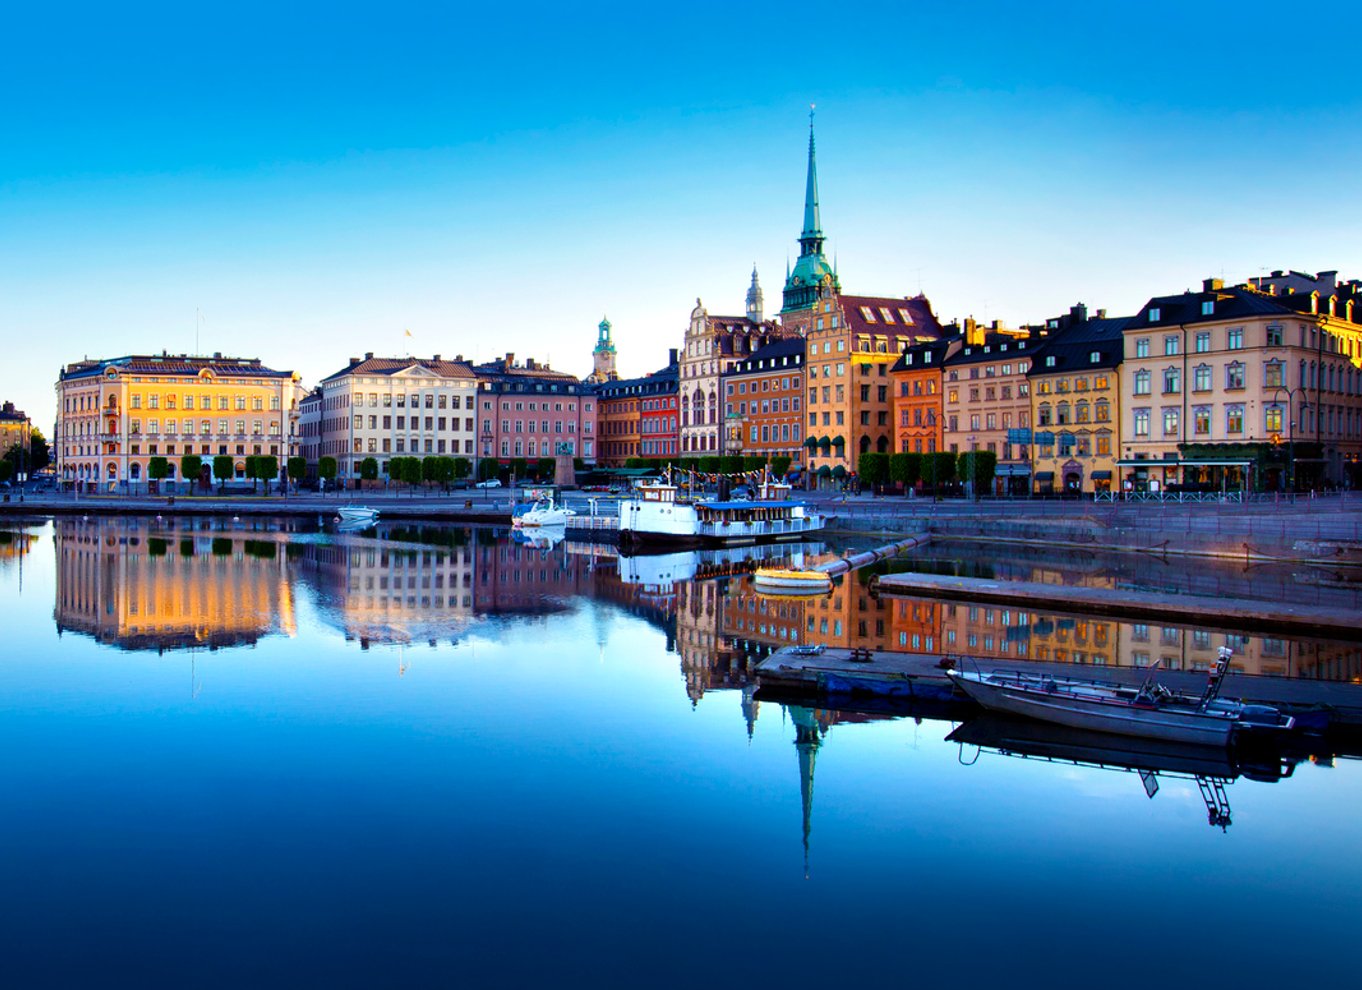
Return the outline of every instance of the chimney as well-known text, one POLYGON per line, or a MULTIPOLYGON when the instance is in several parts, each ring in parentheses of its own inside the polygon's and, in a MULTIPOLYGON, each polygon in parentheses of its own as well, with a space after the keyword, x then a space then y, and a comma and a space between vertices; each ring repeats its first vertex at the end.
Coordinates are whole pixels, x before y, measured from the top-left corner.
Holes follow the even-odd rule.
POLYGON ((527 358, 525 362, 525 366, 527 370, 537 370, 537 365, 535 359, 531 358, 527 358))
POLYGON ((352 366, 358 365, 361 359, 357 357, 349 357, 349 364, 352 366))
POLYGON ((1088 311, 1086 305, 1080 302, 1071 307, 1070 314, 1074 322, 1079 323, 1088 321, 1088 311))
POLYGON ((972 316, 965 318, 964 330, 965 332, 965 343, 969 345, 982 345, 984 337, 984 332, 972 316))
POLYGON ((505 366, 508 368, 513 367, 515 362, 515 356, 514 352, 507 352, 505 356, 505 366))
POLYGON ((679 348, 669 348, 668 353, 669 356, 668 361, 668 366, 679 364, 679 348))
POLYGON ((1217 278, 1208 278, 1203 280, 1203 292, 1217 292, 1223 289, 1224 285, 1223 279, 1217 278))
POLYGON ((365 361, 372 360, 374 357, 374 352, 365 352, 365 361))
POLYGON ((454 360, 457 362, 463 362, 464 358, 462 354, 456 354, 454 360))
POLYGON ((216 360, 222 360, 222 352, 218 352, 214 352, 213 357, 216 360))
POLYGON ((1096 319, 1107 319, 1107 311, 1104 307, 1096 311, 1096 319))
POLYGON ((441 360, 441 355, 437 354, 434 354, 432 360, 433 363, 439 363, 441 360))

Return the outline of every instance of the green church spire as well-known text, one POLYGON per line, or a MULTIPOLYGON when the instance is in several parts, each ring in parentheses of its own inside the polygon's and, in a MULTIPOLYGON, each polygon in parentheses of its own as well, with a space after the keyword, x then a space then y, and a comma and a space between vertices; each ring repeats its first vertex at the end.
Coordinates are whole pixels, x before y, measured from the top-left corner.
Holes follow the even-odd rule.
POLYGON ((813 111, 811 105, 806 187, 803 228, 799 237, 800 253, 792 272, 788 272, 783 294, 783 312, 809 309, 815 305, 825 290, 841 292, 837 275, 823 254, 824 236, 822 229, 818 196, 813 111))

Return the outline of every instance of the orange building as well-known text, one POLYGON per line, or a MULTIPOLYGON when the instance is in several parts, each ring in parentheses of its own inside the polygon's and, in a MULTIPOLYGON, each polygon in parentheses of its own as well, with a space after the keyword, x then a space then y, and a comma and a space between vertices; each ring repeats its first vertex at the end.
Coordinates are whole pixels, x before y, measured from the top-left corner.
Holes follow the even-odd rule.
POLYGON ((893 382, 893 421, 895 425, 894 451, 900 453, 934 453, 943 449, 942 392, 942 363, 962 345, 962 337, 952 337, 913 346, 906 350, 890 371, 893 382))
POLYGON ((728 431, 725 449, 731 453, 764 457, 768 461, 777 456, 789 457, 793 465, 802 465, 804 450, 802 424, 803 369, 805 342, 800 338, 790 338, 767 345, 736 364, 724 378, 725 414, 728 431))
POLYGON ((596 384, 598 449, 599 463, 604 466, 622 467, 629 458, 662 456, 676 453, 674 420, 678 387, 678 354, 672 350, 673 360, 669 366, 645 377, 625 380, 610 380, 596 384), (666 413, 671 410, 672 431, 658 430, 666 421, 666 413))

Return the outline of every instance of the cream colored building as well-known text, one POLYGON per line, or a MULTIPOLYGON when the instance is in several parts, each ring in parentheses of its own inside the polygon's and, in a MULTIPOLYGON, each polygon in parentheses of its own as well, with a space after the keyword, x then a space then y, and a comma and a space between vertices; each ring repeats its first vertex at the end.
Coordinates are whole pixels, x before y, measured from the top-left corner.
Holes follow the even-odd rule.
POLYGON ((478 380, 474 370, 460 358, 448 362, 436 354, 431 358, 375 358, 372 352, 361 358, 351 358, 346 367, 322 380, 319 455, 336 457, 339 479, 359 479, 361 462, 372 456, 378 463, 381 476, 385 476, 391 456, 450 456, 475 460, 478 380))
POLYGON ((107 491, 144 491, 148 483, 148 464, 152 457, 166 457, 171 482, 177 480, 182 455, 200 455, 207 465, 216 456, 232 456, 237 479, 245 477, 245 457, 253 455, 277 456, 281 465, 296 451, 296 410, 303 393, 297 373, 267 368, 257 359, 160 354, 76 362, 64 367, 56 386, 58 415, 53 450, 61 480, 107 491))
POLYGON ((1311 276, 1279 274, 1227 289, 1219 279, 1206 279, 1201 291, 1150 299, 1125 329, 1121 387, 1121 470, 1124 489, 1156 492, 1174 487, 1276 490, 1290 486, 1293 451, 1297 487, 1360 482, 1359 461, 1362 448, 1362 312, 1354 312, 1362 294, 1360 283, 1338 284, 1332 272, 1311 276))

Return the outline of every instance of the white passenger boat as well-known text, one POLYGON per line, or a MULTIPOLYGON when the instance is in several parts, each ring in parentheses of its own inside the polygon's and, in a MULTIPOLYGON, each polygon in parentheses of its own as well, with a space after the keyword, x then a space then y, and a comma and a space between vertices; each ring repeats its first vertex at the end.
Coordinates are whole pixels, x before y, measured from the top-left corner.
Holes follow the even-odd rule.
POLYGON ((679 486, 664 483, 640 486, 620 504, 620 536, 623 545, 658 543, 697 545, 728 545, 800 538, 823 530, 826 518, 800 501, 791 501, 789 485, 764 485, 758 500, 689 500, 679 497, 679 486))
POLYGON ((1272 708, 1217 700, 1220 685, 1228 668, 1230 651, 1222 647, 1220 659, 1211 672, 1206 690, 1197 698, 1174 694, 1155 681, 1153 670, 1138 689, 1114 683, 1011 670, 988 672, 955 670, 947 672, 953 683, 986 709, 1043 720, 1080 729, 1200 745, 1225 746, 1241 731, 1290 730, 1295 722, 1272 708))
POLYGON ((367 523, 374 523, 379 517, 379 511, 370 507, 354 505, 348 505, 337 509, 337 515, 341 522, 346 524, 367 523))
POLYGON ((759 568, 754 572, 753 580, 756 590, 761 593, 771 595, 807 595, 823 593, 830 590, 832 585, 831 577, 822 571, 779 568, 759 568))
POLYGON ((573 510, 564 507, 556 503, 552 495, 543 495, 532 502, 529 507, 513 516, 513 528, 565 527, 568 519, 576 514, 573 510))

